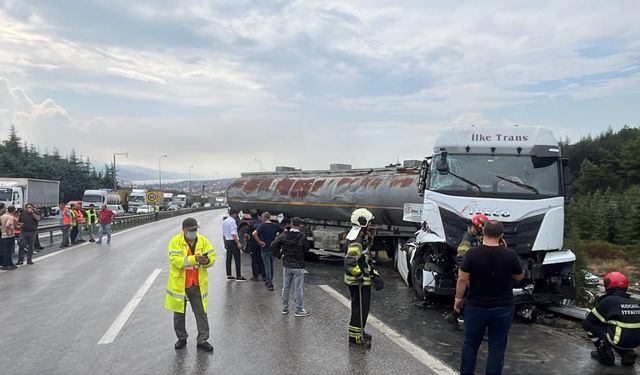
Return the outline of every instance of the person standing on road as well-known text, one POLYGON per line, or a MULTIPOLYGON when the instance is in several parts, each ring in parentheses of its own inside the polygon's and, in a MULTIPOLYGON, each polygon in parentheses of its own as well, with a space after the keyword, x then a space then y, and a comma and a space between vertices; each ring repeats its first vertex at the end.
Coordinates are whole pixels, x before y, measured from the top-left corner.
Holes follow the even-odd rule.
POLYGON ((78 223, 77 219, 78 215, 77 213, 76 206, 73 202, 72 204, 70 204, 69 210, 71 217, 70 241, 72 245, 79 243, 76 241, 78 233, 78 223))
POLYGON ((351 315, 348 332, 349 344, 354 345, 362 345, 370 349, 372 336, 364 332, 369 312, 371 297, 371 285, 377 290, 383 289, 383 282, 379 274, 373 265, 370 258, 370 247, 373 243, 373 238, 369 230, 370 223, 375 217, 368 209, 360 208, 353 211, 351 218, 352 228, 347 235, 348 245, 344 263, 344 282, 349 287, 351 299, 351 315))
POLYGON ((78 229, 76 242, 83 243, 81 242, 86 242, 83 238, 83 234, 85 223, 85 212, 82 207, 82 202, 77 202, 75 210, 77 226, 78 229))
POLYGON ((95 204, 90 204, 88 210, 86 211, 87 221, 86 219, 87 224, 87 228, 89 232, 90 237, 89 240, 91 242, 95 242, 94 236, 95 232, 96 225, 98 222, 98 214, 95 208, 95 204))
POLYGON ((603 364, 607 366, 615 365, 614 349, 621 357, 621 365, 626 366, 634 366, 637 356, 635 350, 640 344, 640 303, 632 298, 627 291, 629 282, 625 276, 618 272, 611 272, 603 278, 606 294, 599 298, 597 306, 590 312, 582 323, 582 327, 590 333, 595 339, 594 344, 597 350, 590 353, 592 357, 597 359, 603 364))
POLYGON ((273 259, 270 245, 277 236, 284 231, 284 228, 278 224, 271 222, 269 212, 264 212, 262 215, 262 223, 252 234, 253 238, 257 241, 261 248, 261 254, 265 269, 266 278, 265 285, 270 291, 274 291, 273 280, 273 259))
POLYGON ((464 315, 465 321, 464 334, 465 338, 462 351, 460 373, 464 375, 469 374, 474 374, 478 350, 483 340, 484 335, 488 330, 488 345, 489 349, 486 367, 486 374, 501 374, 504 362, 504 355, 514 314, 513 280, 519 281, 524 278, 524 273, 518 256, 515 251, 506 247, 501 244, 504 228, 502 222, 491 220, 484 224, 483 231, 483 245, 471 248, 466 254, 458 275, 454 308, 455 312, 460 312, 464 304, 464 315), (468 286, 468 295, 464 303, 463 296, 468 286))
POLYGON ((98 241, 97 239, 96 244, 101 244, 103 235, 107 235, 107 244, 110 244, 111 239, 112 227, 112 223, 116 216, 114 212, 108 209, 107 204, 102 205, 102 209, 98 212, 100 228, 99 226, 98 241))
POLYGON ((213 247, 207 238, 197 232, 199 227, 197 220, 193 218, 186 218, 182 224, 182 232, 173 237, 168 246, 170 269, 164 307, 174 313, 174 329, 178 339, 174 346, 176 350, 182 349, 186 346, 188 334, 185 325, 186 301, 188 300, 195 316, 198 333, 197 340, 197 348, 213 353, 213 346, 208 342, 209 336, 209 328, 207 315, 208 299, 208 269, 214 265, 216 257, 213 247))
POLYGON ((157 204, 155 204, 154 207, 154 215, 155 221, 157 221, 159 220, 160 210, 160 206, 157 204))
MULTIPOLYGON (((4 250, 2 238, 1 229, 0 230, 0 268, 4 263, 4 250)), ((4 203, 0 203, 0 217, 7 211, 6 207, 4 203)))
POLYGON ((237 227, 238 211, 232 208, 229 211, 229 216, 224 220, 222 224, 224 244, 226 251, 226 266, 227 280, 245 281, 247 279, 241 276, 241 256, 240 252, 241 244, 238 234, 237 227), (232 256, 235 261, 236 277, 233 277, 231 273, 231 266, 232 256))
POLYGON ((7 210, 0 218, 0 222, 2 238, 3 252, 3 263, 1 269, 4 270, 14 270, 18 267, 13 262, 13 255, 15 251, 15 246, 16 242, 15 235, 15 231, 17 223, 17 219, 15 218, 14 213, 16 210, 14 206, 9 206, 7 210))
POLYGON ((249 223, 248 237, 246 241, 248 247, 251 252, 252 266, 252 272, 253 276, 251 280, 258 281, 260 276, 262 277, 262 281, 267 281, 265 270, 264 263, 262 259, 260 246, 253 236, 252 234, 259 226, 262 222, 259 215, 257 210, 253 209, 250 211, 251 219, 249 223))
POLYGON ((305 234, 301 230, 302 221, 298 216, 291 219, 291 229, 282 233, 272 242, 270 247, 273 253, 278 259, 283 258, 283 278, 282 301, 282 314, 285 315, 289 313, 289 298, 291 285, 294 285, 294 291, 296 307, 294 315, 297 317, 304 317, 309 315, 303 304, 304 274, 304 258, 305 252, 309 251, 310 246, 305 234))
POLYGON ((64 203, 60 203, 59 207, 58 226, 59 224, 62 234, 61 243, 59 247, 62 248, 70 246, 70 229, 72 222, 72 216, 71 211, 64 203))
POLYGON ((17 265, 22 265, 24 260, 24 250, 26 250, 27 260, 27 264, 33 264, 32 258, 35 246, 35 240, 37 236, 38 222, 42 219, 31 203, 28 203, 20 215, 18 221, 21 226, 21 232, 19 240, 22 244, 20 248, 17 265))

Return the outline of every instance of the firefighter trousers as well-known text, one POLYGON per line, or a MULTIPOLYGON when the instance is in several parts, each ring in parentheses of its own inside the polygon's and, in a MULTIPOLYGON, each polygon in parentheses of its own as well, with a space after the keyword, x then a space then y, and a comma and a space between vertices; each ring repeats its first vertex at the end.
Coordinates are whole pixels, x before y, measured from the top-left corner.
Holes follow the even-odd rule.
POLYGON ((371 286, 367 286, 349 285, 351 297, 351 317, 349 325, 349 336, 360 340, 363 335, 370 307, 371 295, 371 286))

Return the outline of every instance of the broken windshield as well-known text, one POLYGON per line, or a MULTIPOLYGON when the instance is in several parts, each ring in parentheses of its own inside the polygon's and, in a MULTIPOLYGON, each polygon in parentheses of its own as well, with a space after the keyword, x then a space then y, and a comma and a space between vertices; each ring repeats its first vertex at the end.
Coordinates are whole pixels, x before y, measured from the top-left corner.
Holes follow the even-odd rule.
MULTIPOLYGON (((523 195, 535 197, 546 196, 560 196, 560 190, 558 158, 543 158, 534 156, 498 155, 465 155, 448 154, 447 159, 449 169, 452 173, 474 182, 481 188, 480 196, 503 196, 523 195)), ((450 174, 438 173, 433 166, 429 182, 429 190, 462 195, 467 194, 479 195, 476 189, 469 184, 450 174)), ((436 164, 441 155, 434 155, 432 166, 436 164)))

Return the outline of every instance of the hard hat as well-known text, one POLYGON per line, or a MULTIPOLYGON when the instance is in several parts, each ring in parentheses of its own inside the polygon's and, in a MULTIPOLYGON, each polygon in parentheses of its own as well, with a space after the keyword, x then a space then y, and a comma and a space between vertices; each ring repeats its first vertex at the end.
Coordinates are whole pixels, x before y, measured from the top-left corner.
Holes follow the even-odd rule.
POLYGON ((482 213, 476 213, 471 219, 472 224, 478 228, 482 228, 486 222, 490 221, 489 217, 482 213))
POLYGON ((618 272, 611 272, 604 276, 603 280, 604 284, 605 290, 613 289, 616 288, 626 290, 628 287, 628 279, 622 274, 618 272))
POLYGON ((351 223, 356 226, 362 227, 366 227, 369 225, 370 221, 374 219, 373 214, 367 209, 363 208, 359 208, 354 210, 351 216, 351 223))

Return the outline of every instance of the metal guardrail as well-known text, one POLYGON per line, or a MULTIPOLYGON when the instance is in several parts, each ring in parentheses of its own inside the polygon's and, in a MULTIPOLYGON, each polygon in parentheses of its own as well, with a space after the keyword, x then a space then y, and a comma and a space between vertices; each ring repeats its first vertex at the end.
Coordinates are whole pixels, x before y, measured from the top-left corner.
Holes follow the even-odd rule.
MULTIPOLYGON (((124 229, 156 221, 154 212, 149 214, 138 214, 122 217, 118 217, 113 221, 112 226, 114 232, 124 229)), ((187 208, 173 211, 160 211, 158 220, 184 215, 196 212, 219 209, 224 207, 202 207, 200 208, 187 208)), ((46 225, 38 228, 37 233, 39 234, 48 232, 50 244, 53 245, 54 241, 54 232, 56 236, 61 235, 60 225, 46 225)))

